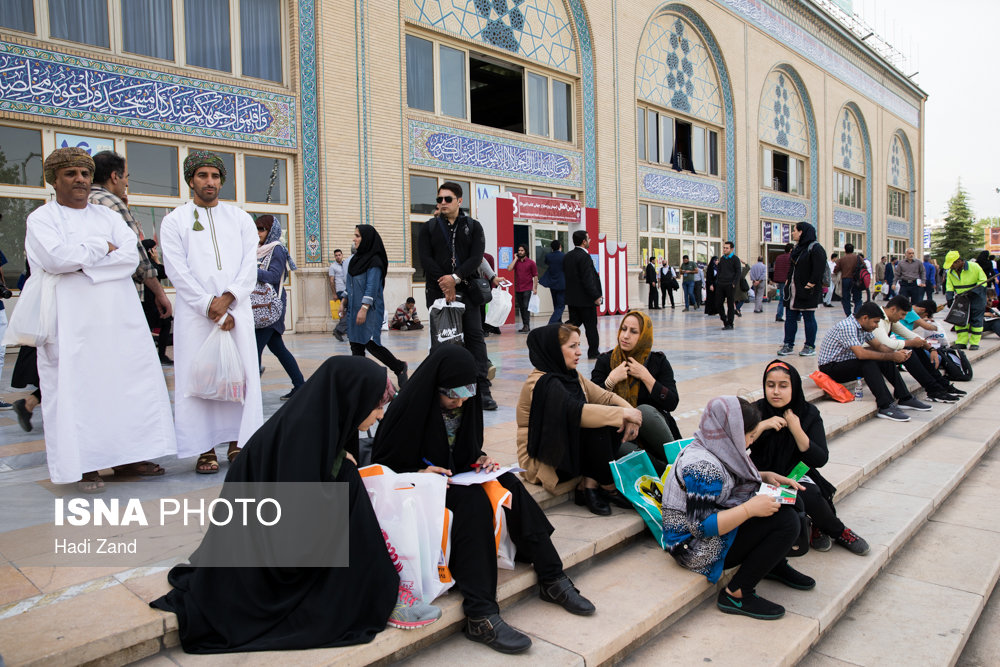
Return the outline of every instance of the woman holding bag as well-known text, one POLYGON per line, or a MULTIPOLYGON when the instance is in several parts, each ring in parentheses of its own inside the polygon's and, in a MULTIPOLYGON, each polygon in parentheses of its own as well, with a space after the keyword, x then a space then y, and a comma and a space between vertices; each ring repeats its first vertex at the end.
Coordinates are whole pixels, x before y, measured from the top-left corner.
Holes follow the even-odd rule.
POLYGON ((795 589, 808 590, 816 586, 813 579, 791 568, 785 559, 799 536, 800 518, 793 505, 782 505, 768 495, 755 495, 762 482, 777 485, 785 484, 802 491, 802 485, 774 472, 759 472, 750 459, 746 450, 752 445, 754 431, 760 421, 760 413, 754 405, 741 398, 728 396, 712 399, 705 410, 693 442, 681 451, 664 483, 662 503, 663 535, 667 550, 681 566, 703 575, 712 583, 717 582, 725 568, 740 567, 726 586, 718 592, 717 607, 725 613, 744 615, 761 620, 776 620, 784 615, 784 607, 755 595, 755 586, 765 577, 774 578, 795 589))

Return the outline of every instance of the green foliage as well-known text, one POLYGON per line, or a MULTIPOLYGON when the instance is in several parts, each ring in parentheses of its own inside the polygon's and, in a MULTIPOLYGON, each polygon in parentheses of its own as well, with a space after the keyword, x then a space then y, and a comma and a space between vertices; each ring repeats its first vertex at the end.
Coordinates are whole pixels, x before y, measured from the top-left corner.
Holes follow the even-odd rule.
POLYGON ((967 193, 959 182, 956 192, 948 202, 948 210, 943 228, 936 230, 932 235, 932 244, 931 255, 942 263, 948 251, 957 250, 963 258, 969 259, 976 248, 983 247, 983 238, 981 232, 977 237, 974 232, 974 215, 969 205, 967 193))

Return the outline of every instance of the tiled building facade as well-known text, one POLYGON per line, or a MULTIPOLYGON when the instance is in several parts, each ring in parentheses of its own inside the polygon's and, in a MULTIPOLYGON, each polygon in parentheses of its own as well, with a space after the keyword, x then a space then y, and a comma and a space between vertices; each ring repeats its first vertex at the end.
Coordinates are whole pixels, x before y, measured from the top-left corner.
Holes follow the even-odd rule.
MULTIPOLYGON (((23 174, 0 174, 0 207, 6 206, 0 246, 10 246, 8 217, 20 215, 13 203, 47 198, 33 152, 48 153, 66 134, 114 141, 119 152, 132 153, 130 203, 149 218, 187 198, 175 164, 164 156, 164 146, 181 162, 188 148, 212 147, 231 154, 236 177, 229 197, 250 211, 285 214, 293 253, 302 268, 294 274, 291 322, 300 331, 328 326, 326 267, 336 247, 348 248, 354 223, 373 224, 380 230, 390 255, 387 304, 421 292, 422 271, 415 256, 415 227, 427 219, 439 181, 456 180, 466 189, 465 204, 476 216, 481 200, 515 192, 574 198, 599 210, 601 233, 629 245, 630 262, 637 268, 645 255, 710 257, 731 237, 743 258, 772 253, 788 239, 790 224, 803 219, 817 224, 821 242, 831 251, 850 241, 871 257, 899 251, 920 237, 924 93, 813 4, 788 0, 692 0, 688 2, 549 0, 404 0, 398 3, 271 0, 154 0, 173 20, 171 53, 147 32, 132 39, 136 0, 13 0, 33 11, 33 31, 14 25, 15 13, 0 9, 0 142, 37 132, 42 147, 5 158, 23 174), (68 6, 103 7, 108 17, 108 45, 79 45, 80 34, 67 36, 57 11, 68 6), (192 12, 217 20, 225 7, 230 37, 225 48, 191 46, 203 26, 192 24, 192 12), (276 15, 279 28, 267 30, 260 21, 276 15), (172 190, 163 189, 164 171, 172 173, 172 190)), ((555 237, 566 241, 566 226, 545 221, 523 221, 514 236, 541 253, 555 237)))

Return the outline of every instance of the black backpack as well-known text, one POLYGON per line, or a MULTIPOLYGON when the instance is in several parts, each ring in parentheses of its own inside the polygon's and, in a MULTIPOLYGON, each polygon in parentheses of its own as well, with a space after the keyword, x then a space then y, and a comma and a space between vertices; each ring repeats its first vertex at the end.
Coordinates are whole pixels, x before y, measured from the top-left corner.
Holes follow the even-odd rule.
POLYGON ((964 351, 951 348, 941 349, 941 366, 944 373, 950 381, 969 381, 973 379, 973 370, 971 364, 964 351))

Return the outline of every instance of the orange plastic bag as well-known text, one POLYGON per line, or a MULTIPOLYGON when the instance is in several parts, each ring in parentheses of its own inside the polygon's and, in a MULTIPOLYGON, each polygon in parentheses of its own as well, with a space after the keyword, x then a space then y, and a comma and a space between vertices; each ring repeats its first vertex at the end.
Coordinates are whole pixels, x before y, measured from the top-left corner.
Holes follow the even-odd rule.
POLYGON ((829 396, 838 402, 845 403, 853 401, 855 397, 851 391, 841 384, 832 379, 831 377, 818 370, 808 376, 815 382, 815 384, 820 388, 829 396))

